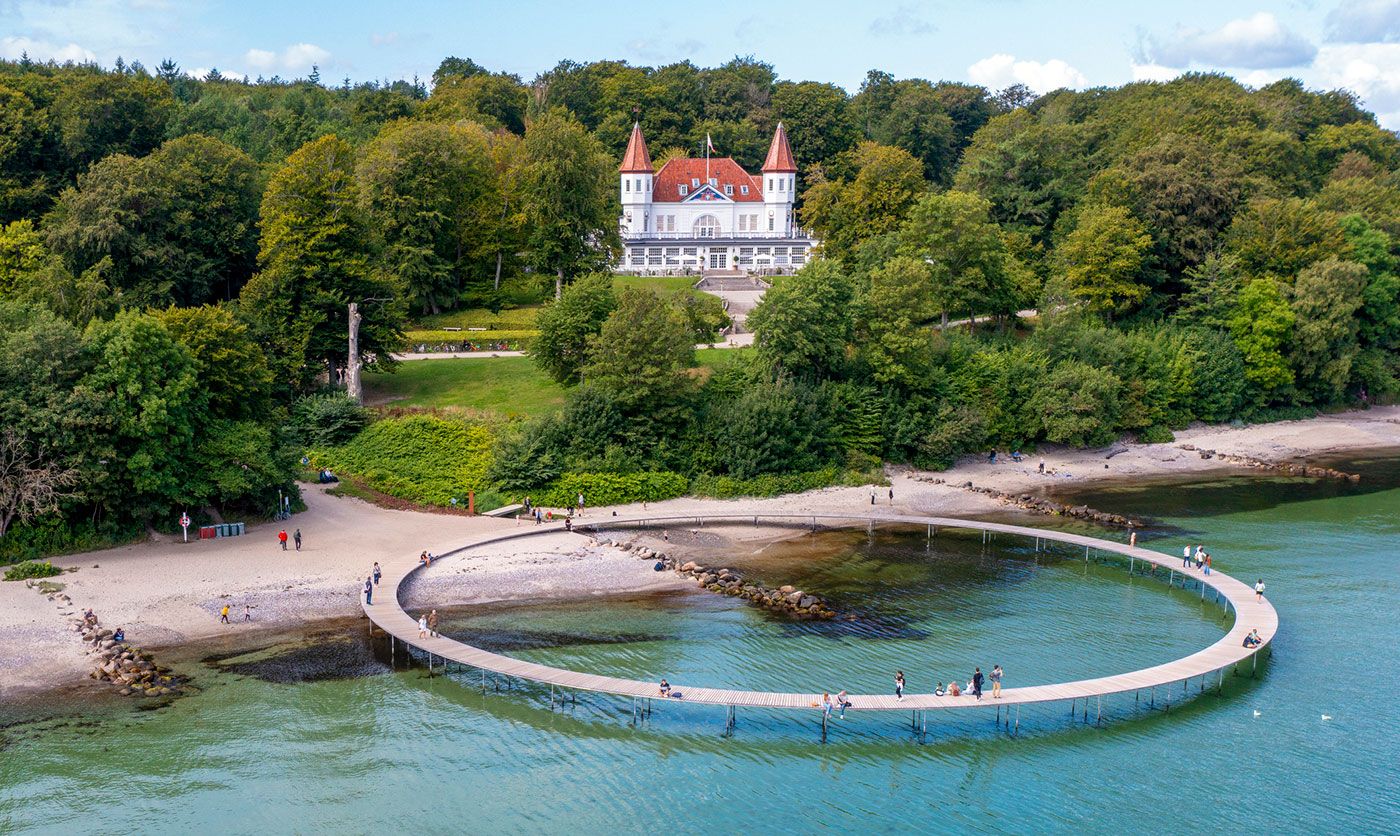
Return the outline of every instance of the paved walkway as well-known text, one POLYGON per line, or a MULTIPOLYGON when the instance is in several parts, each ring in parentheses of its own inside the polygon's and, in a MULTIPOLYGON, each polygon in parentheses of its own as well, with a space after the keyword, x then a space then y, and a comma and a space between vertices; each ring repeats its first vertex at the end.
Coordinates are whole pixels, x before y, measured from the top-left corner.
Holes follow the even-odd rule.
MULTIPOLYGON (((1013 705, 1093 698, 1125 692, 1187 687, 1198 677, 1203 690, 1213 676, 1253 658, 1260 648, 1243 648, 1243 639, 1256 628, 1267 647, 1278 630, 1278 615, 1267 600, 1256 601, 1252 587, 1219 571, 1207 576, 1193 570, 1181 571, 1180 558, 1087 536, 1020 526, 949 518, 877 514, 866 517, 816 515, 726 514, 671 517, 647 516, 616 517, 578 523, 574 530, 599 531, 633 526, 767 523, 819 527, 843 527, 879 523, 928 526, 932 537, 939 528, 967 529, 1032 538, 1083 547, 1087 558, 1095 550, 1127 558, 1131 570, 1139 561, 1169 570, 1174 583, 1179 575, 1200 588, 1203 600, 1209 589, 1236 612, 1235 625, 1219 641, 1196 653, 1165 664, 1121 674, 1077 681, 1003 689, 1002 699, 908 694, 900 701, 891 694, 850 694, 850 711, 950 709, 1013 705)), ((501 674, 567 688, 645 699, 660 698, 656 682, 630 680, 546 666, 483 650, 442 636, 419 638, 417 622, 398 606, 400 585, 410 576, 423 568, 416 558, 407 554, 403 559, 384 563, 380 603, 362 606, 371 621, 395 638, 434 657, 501 674)), ((674 681, 672 689, 683 693, 685 703, 793 709, 815 709, 821 694, 738 690, 696 686, 674 681)), ((562 523, 482 536, 438 558, 435 562, 482 545, 562 530, 562 523)))

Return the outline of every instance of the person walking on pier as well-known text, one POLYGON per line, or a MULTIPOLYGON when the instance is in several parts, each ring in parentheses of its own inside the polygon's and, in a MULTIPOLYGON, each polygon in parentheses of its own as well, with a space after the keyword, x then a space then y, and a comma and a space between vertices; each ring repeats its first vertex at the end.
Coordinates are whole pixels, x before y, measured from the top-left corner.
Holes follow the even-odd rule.
POLYGON ((1203 570, 1205 575, 1211 575, 1212 571, 1212 560, 1210 554, 1206 553, 1204 556, 1204 566, 1203 570))
POLYGON ((1262 601, 1262 596, 1265 589, 1265 584, 1260 577, 1255 584, 1254 589, 1256 596, 1256 601, 1262 601))
POLYGON ((373 584, 371 578, 367 577, 364 585, 365 605, 372 605, 373 584))
POLYGON ((1001 687, 1003 675, 1003 669, 999 664, 994 666, 990 674, 990 678, 992 683, 992 696, 994 699, 1001 698, 1001 687))
POLYGON ((439 619, 436 609, 432 609, 427 619, 427 625, 431 636, 435 637, 439 634, 437 630, 439 619))
POLYGON ((1137 534, 1135 530, 1131 530, 1129 537, 1129 544, 1130 548, 1136 548, 1137 540, 1137 534))
POLYGON ((1184 568, 1189 568, 1191 561, 1191 547, 1189 544, 1183 547, 1182 566, 1184 568))
POLYGON ((905 685, 905 679, 902 671, 897 671, 895 679, 895 693, 897 700, 902 701, 903 697, 903 692, 905 685))
POLYGON ((984 680, 984 676, 979 667, 976 667, 972 680, 972 692, 978 701, 982 698, 982 687, 984 680))
POLYGON ((419 624, 419 638, 425 638, 428 636, 429 628, 427 615, 420 615, 419 624))
POLYGON ((373 583, 375 586, 379 585, 381 577, 381 568, 377 561, 373 563, 372 575, 373 583))

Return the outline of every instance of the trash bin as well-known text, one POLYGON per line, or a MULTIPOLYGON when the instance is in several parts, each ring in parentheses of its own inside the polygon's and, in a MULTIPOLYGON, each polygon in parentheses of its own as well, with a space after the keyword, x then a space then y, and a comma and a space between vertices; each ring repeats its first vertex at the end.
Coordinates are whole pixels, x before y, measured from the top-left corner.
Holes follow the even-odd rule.
POLYGON ((216 535, 216 530, 214 526, 201 526, 199 529, 199 539, 213 539, 216 535))
POLYGON ((245 532, 245 525, 243 522, 233 523, 234 529, 234 536, 242 536, 245 532))

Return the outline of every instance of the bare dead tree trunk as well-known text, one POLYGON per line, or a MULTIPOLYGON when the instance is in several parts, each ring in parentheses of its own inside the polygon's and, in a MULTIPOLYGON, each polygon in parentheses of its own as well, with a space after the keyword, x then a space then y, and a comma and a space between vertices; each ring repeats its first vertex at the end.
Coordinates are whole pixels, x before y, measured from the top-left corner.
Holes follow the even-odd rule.
POLYGON ((348 337, 348 353, 346 375, 347 394, 357 403, 362 403, 363 398, 362 393, 360 370, 359 330, 362 317, 359 312, 357 303, 352 302, 348 304, 349 314, 348 337))
POLYGON ((494 280, 494 291, 499 292, 501 280, 503 263, 503 251, 498 250, 496 261, 494 280))
POLYGON ((555 290, 555 301, 559 300, 562 296, 562 291, 564 276, 563 269, 559 268, 556 273, 555 290))

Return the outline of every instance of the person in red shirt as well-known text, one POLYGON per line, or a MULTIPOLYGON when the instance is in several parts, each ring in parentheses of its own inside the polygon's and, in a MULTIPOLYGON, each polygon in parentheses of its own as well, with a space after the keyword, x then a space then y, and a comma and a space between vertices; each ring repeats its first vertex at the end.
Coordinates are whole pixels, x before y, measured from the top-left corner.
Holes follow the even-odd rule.
POLYGON ((287 550, 288 536, 287 532, 284 529, 279 531, 278 537, 282 550, 287 550))

